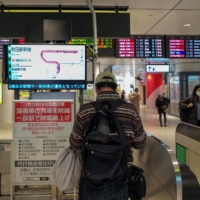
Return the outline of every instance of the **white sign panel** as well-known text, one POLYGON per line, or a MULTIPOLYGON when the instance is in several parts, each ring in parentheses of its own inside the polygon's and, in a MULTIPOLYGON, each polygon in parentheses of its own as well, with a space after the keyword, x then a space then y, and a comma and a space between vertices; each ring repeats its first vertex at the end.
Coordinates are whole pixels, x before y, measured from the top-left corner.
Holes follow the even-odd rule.
POLYGON ((25 184, 29 185, 38 184, 54 184, 51 173, 53 165, 58 156, 69 143, 69 136, 71 132, 73 126, 74 118, 73 114, 74 112, 74 108, 73 101, 66 101, 59 100, 55 101, 13 101, 13 113, 14 111, 13 120, 13 146, 12 151, 13 167, 12 165, 13 183, 16 184, 25 184))
POLYGON ((146 72, 149 73, 151 72, 152 74, 152 72, 155 73, 169 72, 169 65, 146 65, 146 72))

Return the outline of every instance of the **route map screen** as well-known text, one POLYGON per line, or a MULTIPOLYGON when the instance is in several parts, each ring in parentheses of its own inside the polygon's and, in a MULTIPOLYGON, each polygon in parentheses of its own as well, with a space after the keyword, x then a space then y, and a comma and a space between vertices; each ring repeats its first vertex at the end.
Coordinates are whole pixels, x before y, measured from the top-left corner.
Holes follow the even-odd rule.
POLYGON ((31 45, 26 44, 24 45, 7 45, 8 63, 8 89, 86 89, 86 50, 85 45, 31 45))
POLYGON ((166 46, 167 50, 167 57, 170 58, 200 58, 200 37, 198 36, 167 36, 166 42, 167 42, 166 46))

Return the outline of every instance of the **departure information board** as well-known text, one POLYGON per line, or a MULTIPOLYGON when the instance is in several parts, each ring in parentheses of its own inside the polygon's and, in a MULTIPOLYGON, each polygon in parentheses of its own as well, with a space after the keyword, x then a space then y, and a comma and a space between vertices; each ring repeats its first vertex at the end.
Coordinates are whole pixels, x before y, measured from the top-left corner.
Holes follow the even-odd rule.
POLYGON ((133 38, 128 38, 126 39, 119 39, 118 38, 116 47, 117 49, 117 57, 124 58, 134 58, 135 56, 135 39, 133 38))
POLYGON ((1 39, 0 42, 0 60, 2 58, 3 54, 3 45, 6 44, 12 43, 12 40, 8 39, 1 39))
MULTIPOLYGON (((94 45, 94 39, 78 38, 73 38, 75 39, 71 39, 68 43, 69 44, 83 44, 90 45, 94 45)), ((97 39, 97 42, 98 48, 112 48, 113 46, 113 40, 111 39, 97 39)))
POLYGON ((167 36, 166 39, 167 57, 170 58, 200 58, 200 37, 198 36, 167 36))
POLYGON ((116 49, 117 47, 116 57, 123 58, 161 58, 165 57, 165 37, 163 36, 157 36, 153 35, 149 36, 138 36, 134 35, 130 37, 132 38, 124 39, 117 39, 116 49))
POLYGON ((164 36, 135 36, 136 55, 137 58, 160 58, 165 57, 164 38, 164 36))

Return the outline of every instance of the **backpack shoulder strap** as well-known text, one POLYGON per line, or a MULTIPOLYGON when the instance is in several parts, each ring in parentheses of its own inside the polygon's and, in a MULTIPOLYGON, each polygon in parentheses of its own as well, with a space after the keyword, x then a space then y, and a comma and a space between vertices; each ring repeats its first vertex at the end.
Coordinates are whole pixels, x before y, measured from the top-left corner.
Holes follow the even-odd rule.
POLYGON ((100 110, 102 106, 102 102, 97 101, 91 102, 90 103, 95 107, 96 111, 99 111, 100 110))
POLYGON ((120 105, 121 107, 121 105, 126 103, 127 102, 121 99, 119 99, 117 100, 116 101, 112 103, 112 111, 115 111, 120 105))

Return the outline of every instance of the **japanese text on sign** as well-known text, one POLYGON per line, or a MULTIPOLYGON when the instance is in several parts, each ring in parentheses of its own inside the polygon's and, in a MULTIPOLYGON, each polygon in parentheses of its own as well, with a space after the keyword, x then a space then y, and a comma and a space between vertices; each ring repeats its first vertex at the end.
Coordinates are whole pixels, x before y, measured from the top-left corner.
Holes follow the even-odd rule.
POLYGON ((15 113, 15 122, 71 122, 72 113, 71 108, 71 104, 68 102, 29 102, 16 102, 15 113))

